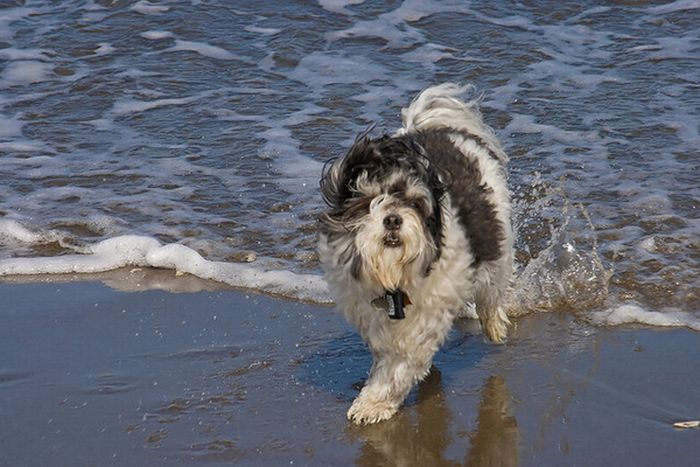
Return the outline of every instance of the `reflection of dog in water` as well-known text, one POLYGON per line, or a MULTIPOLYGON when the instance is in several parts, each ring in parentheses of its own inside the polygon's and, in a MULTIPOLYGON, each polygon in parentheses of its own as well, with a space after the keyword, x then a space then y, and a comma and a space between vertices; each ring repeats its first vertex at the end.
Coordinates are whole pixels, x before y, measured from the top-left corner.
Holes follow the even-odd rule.
POLYGON ((505 381, 501 376, 490 376, 482 389, 477 421, 477 427, 472 436, 472 445, 467 457, 466 466, 518 466, 518 450, 519 432, 516 419, 512 414, 512 405, 505 381))
POLYGON ((412 410, 403 411, 390 421, 361 429, 353 428, 351 432, 365 441, 356 462, 360 466, 390 465, 405 466, 427 466, 432 465, 451 466, 462 465, 478 467, 483 466, 514 467, 518 465, 518 453, 519 433, 516 420, 512 414, 511 398, 503 378, 496 376, 489 377, 482 388, 475 430, 468 435, 471 442, 463 463, 447 459, 447 450, 452 444, 454 436, 451 432, 452 417, 440 385, 440 374, 433 368, 430 374, 418 388, 417 395, 418 402, 412 410))
POLYGON ((434 355, 444 340, 455 318, 463 314, 466 302, 474 302, 484 332, 491 341, 504 342, 509 322, 502 306, 512 273, 513 241, 510 220, 511 207, 505 172, 507 157, 491 129, 484 124, 474 102, 463 102, 458 96, 465 90, 451 83, 426 89, 403 112, 403 127, 393 135, 374 139, 362 134, 346 155, 326 167, 321 182, 322 194, 330 209, 321 216, 319 251, 329 285, 348 321, 356 327, 369 346, 374 359, 369 378, 348 412, 348 418, 358 424, 376 423, 393 416, 413 386, 427 375, 434 355))

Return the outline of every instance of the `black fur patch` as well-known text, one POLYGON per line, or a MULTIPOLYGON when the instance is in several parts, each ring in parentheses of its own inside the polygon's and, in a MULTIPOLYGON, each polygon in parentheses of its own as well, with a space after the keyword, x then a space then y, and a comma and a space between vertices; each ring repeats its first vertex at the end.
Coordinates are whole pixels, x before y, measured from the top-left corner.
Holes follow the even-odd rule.
POLYGON ((438 130, 414 133, 398 139, 413 139, 424 148, 428 158, 443 174, 443 179, 453 204, 457 210, 459 222, 467 233, 476 263, 498 259, 502 254, 502 246, 505 236, 503 225, 496 216, 496 210, 488 195, 492 190, 483 182, 477 160, 471 157, 467 157, 458 150, 449 138, 449 130, 438 130))
POLYGON ((356 185, 356 178, 364 171, 373 170, 380 159, 379 155, 375 153, 372 141, 366 135, 361 134, 345 156, 339 159, 330 159, 324 166, 320 183, 321 193, 325 202, 334 210, 344 209, 345 201, 353 196, 353 191, 356 185), (334 169, 338 178, 333 178, 334 169))

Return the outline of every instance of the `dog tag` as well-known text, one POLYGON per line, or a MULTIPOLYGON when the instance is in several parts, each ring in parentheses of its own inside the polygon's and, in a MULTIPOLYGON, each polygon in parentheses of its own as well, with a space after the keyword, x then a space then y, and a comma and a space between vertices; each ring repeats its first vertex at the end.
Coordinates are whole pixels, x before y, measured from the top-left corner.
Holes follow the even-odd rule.
POLYGON ((374 308, 378 310, 382 310, 386 312, 389 310, 389 306, 385 297, 379 297, 372 300, 371 303, 374 307, 374 308))
POLYGON ((385 300, 388 307, 387 312, 390 319, 405 319, 404 308, 404 291, 399 290, 392 292, 387 292, 385 295, 385 300))
POLYGON ((371 302, 372 306, 377 310, 381 310, 387 313, 390 319, 405 319, 404 306, 412 304, 406 293, 401 290, 398 290, 394 292, 387 291, 383 297, 374 298, 371 302))

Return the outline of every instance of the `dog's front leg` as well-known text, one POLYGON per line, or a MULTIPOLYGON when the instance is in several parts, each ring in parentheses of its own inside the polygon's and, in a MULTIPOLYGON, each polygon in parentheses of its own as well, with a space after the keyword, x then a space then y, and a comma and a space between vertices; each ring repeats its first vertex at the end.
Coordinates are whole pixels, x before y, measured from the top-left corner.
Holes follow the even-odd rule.
POLYGON ((389 354, 383 354, 380 356, 376 356, 369 377, 357 398, 354 401, 347 414, 348 419, 357 424, 370 424, 389 419, 395 414, 413 386, 427 375, 432 359, 432 355, 427 359, 420 360, 415 358, 409 358, 405 355, 389 354))

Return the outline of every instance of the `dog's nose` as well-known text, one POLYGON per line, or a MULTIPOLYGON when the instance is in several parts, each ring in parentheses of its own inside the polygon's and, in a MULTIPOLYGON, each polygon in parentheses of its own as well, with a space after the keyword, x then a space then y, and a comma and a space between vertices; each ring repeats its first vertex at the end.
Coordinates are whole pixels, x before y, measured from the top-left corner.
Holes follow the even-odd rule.
POLYGON ((401 226, 403 221, 401 217, 397 214, 389 214, 384 218, 383 223, 387 230, 398 230, 401 226))

